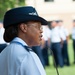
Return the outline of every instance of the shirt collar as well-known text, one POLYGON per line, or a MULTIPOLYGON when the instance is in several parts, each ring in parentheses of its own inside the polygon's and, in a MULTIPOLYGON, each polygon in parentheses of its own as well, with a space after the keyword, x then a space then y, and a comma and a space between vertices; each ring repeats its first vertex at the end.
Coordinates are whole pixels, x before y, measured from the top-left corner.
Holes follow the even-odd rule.
POLYGON ((28 46, 27 43, 20 38, 18 37, 15 38, 11 41, 14 42, 18 42, 25 46, 28 46))

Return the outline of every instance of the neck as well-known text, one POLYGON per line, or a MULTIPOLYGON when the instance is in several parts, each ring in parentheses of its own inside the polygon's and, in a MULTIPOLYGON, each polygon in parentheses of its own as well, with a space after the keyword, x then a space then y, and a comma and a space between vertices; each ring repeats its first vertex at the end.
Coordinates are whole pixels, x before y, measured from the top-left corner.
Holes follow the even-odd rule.
POLYGON ((22 35, 17 36, 20 38, 25 42, 26 42, 26 44, 30 47, 32 47, 32 43, 28 37, 26 36, 23 37, 22 35))

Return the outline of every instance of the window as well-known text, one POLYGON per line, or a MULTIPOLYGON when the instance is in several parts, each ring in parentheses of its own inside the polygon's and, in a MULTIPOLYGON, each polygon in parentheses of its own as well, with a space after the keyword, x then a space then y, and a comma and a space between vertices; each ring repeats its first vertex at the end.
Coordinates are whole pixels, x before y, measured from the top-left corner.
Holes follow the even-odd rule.
POLYGON ((46 2, 54 2, 54 0, 43 0, 46 2))

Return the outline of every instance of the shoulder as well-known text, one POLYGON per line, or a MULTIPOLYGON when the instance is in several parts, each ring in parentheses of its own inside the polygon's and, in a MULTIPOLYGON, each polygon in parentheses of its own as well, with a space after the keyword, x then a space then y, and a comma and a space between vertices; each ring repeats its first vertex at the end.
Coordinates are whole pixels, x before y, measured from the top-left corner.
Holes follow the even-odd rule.
POLYGON ((7 49, 8 49, 8 54, 10 58, 11 56, 11 58, 14 62, 18 62, 17 61, 21 63, 23 59, 29 55, 29 53, 23 46, 13 43, 9 45, 7 49))

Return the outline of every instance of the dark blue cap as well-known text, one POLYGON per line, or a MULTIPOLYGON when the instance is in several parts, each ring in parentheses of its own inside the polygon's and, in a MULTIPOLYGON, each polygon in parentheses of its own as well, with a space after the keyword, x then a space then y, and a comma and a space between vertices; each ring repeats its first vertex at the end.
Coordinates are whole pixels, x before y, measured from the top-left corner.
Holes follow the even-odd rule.
POLYGON ((36 10, 34 10, 36 9, 30 6, 26 6, 24 7, 19 7, 9 10, 5 13, 3 22, 4 26, 4 28, 9 27, 7 26, 15 25, 15 24, 29 21, 37 21, 41 22, 42 25, 47 25, 47 21, 43 18, 38 15, 36 10))

